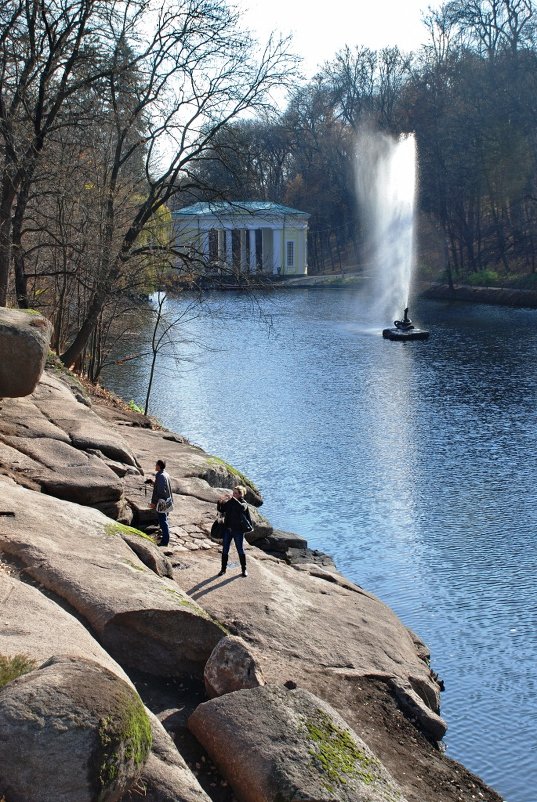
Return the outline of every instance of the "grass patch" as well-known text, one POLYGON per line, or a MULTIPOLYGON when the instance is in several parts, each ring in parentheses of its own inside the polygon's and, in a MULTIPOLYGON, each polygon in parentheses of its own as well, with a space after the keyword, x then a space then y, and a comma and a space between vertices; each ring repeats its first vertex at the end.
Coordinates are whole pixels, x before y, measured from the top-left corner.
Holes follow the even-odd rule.
POLYGON ((115 522, 105 526, 105 534, 109 536, 133 535, 145 539, 155 545, 155 541, 148 535, 133 527, 115 522))
POLYGON ((467 285, 475 287, 496 287, 501 285, 500 278, 496 270, 489 269, 470 274, 465 281, 467 285))
POLYGON ((36 665, 36 661, 25 655, 20 654, 12 657, 7 657, 0 654, 0 688, 3 687, 13 680, 35 669, 36 665))
POLYGON ((134 412, 144 415, 145 413, 143 408, 138 405, 135 401, 131 399, 127 404, 127 407, 134 412))

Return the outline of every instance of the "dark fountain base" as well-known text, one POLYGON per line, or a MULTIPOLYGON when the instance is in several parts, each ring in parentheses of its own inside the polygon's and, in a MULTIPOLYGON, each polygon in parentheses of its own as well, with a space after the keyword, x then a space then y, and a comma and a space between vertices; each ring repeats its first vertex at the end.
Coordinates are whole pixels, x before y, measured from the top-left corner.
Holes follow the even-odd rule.
POLYGON ((383 331, 383 337, 390 340, 406 341, 411 340, 426 340, 429 336, 429 331, 420 329, 414 327, 411 320, 408 317, 408 307, 404 311, 404 315, 403 319, 394 321, 394 327, 385 329, 383 331))
POLYGON ((416 328, 408 329, 401 329, 393 327, 395 328, 388 328, 383 330, 383 337, 390 340, 399 340, 403 341, 414 340, 424 340, 429 338, 429 331, 416 328))

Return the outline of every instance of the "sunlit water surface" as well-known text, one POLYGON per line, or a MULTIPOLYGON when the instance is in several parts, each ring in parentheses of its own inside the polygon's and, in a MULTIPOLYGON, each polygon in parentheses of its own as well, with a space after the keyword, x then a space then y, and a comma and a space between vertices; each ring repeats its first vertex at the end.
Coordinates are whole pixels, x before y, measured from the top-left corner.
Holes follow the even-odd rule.
MULTIPOLYGON (((404 344, 383 340, 379 330, 361 320, 359 293, 330 290, 295 290, 261 298, 261 310, 271 316, 271 328, 244 295, 211 294, 200 317, 190 324, 188 331, 214 350, 182 349, 195 360, 178 367, 161 358, 150 410, 167 425, 246 472, 264 492, 264 512, 277 528, 298 532, 314 547, 332 554, 342 572, 383 599, 431 647, 434 668, 446 683, 441 710, 450 727, 445 739, 448 754, 480 775, 510 802, 534 802, 537 798, 537 704, 535 674, 537 651, 537 535, 536 401, 537 311, 425 302, 410 311, 421 327, 431 328, 431 340, 404 344)), ((126 398, 144 401, 146 365, 132 363, 105 376, 108 385, 126 398)), ((181 301, 169 302, 169 312, 180 309, 181 301)), ((142 343, 149 332, 139 332, 142 343)))

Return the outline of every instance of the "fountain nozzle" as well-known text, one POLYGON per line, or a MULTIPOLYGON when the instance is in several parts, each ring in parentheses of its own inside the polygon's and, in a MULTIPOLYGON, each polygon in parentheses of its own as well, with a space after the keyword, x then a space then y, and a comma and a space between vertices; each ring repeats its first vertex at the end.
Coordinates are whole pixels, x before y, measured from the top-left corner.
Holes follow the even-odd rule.
POLYGON ((395 328, 406 331, 413 329, 414 327, 411 321, 408 316, 408 307, 404 309, 404 315, 402 320, 395 320, 394 322, 395 328))
POLYGON ((428 331, 415 328, 411 320, 408 315, 408 307, 405 308, 402 320, 394 320, 394 328, 384 329, 382 333, 384 338, 392 340, 399 340, 403 341, 410 340, 421 340, 426 339, 430 336, 428 331))

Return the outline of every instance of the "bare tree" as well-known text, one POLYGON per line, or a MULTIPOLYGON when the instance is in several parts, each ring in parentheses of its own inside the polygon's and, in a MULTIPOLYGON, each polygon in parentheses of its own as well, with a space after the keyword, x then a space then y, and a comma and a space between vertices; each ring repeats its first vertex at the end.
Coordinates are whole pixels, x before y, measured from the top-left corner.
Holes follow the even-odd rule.
POLYGON ((153 33, 148 37, 147 26, 127 24, 118 39, 114 58, 116 63, 108 79, 110 108, 114 121, 114 140, 111 149, 108 196, 104 211, 105 237, 99 274, 83 321, 71 344, 61 357, 68 366, 77 362, 95 326, 103 305, 117 283, 128 260, 146 250, 139 242, 140 233, 162 205, 167 203, 178 191, 188 191, 196 186, 196 165, 203 160, 216 136, 222 128, 247 111, 265 106, 270 90, 285 83, 291 76, 295 61, 287 55, 287 41, 271 39, 261 54, 254 54, 253 41, 238 27, 238 15, 216 0, 187 0, 156 12, 151 20, 153 33), (117 217, 117 189, 134 158, 143 160, 145 187, 129 221, 119 229, 117 217), (124 45, 127 40, 134 54, 139 79, 130 90, 130 104, 121 103, 123 89, 120 78, 127 73, 123 59, 132 60, 124 45), (145 131, 143 136, 133 136, 133 131, 145 131))
MULTIPOLYGON (((37 164, 53 131, 61 124, 59 118, 63 104, 90 82, 98 80, 102 74, 102 63, 98 55, 106 49, 103 30, 114 9, 104 0, 49 0, 45 3, 35 0, 1 0, 0 5, 0 140, 3 146, 3 160, 0 178, 0 306, 7 303, 11 262, 13 226, 20 232, 37 164)), ((21 305, 26 305, 25 277, 19 259, 16 263, 16 283, 21 305)))
POLYGON ((504 49, 515 53, 522 46, 531 44, 535 39, 536 11, 533 0, 450 0, 443 8, 443 13, 462 33, 467 44, 491 58, 504 49))

